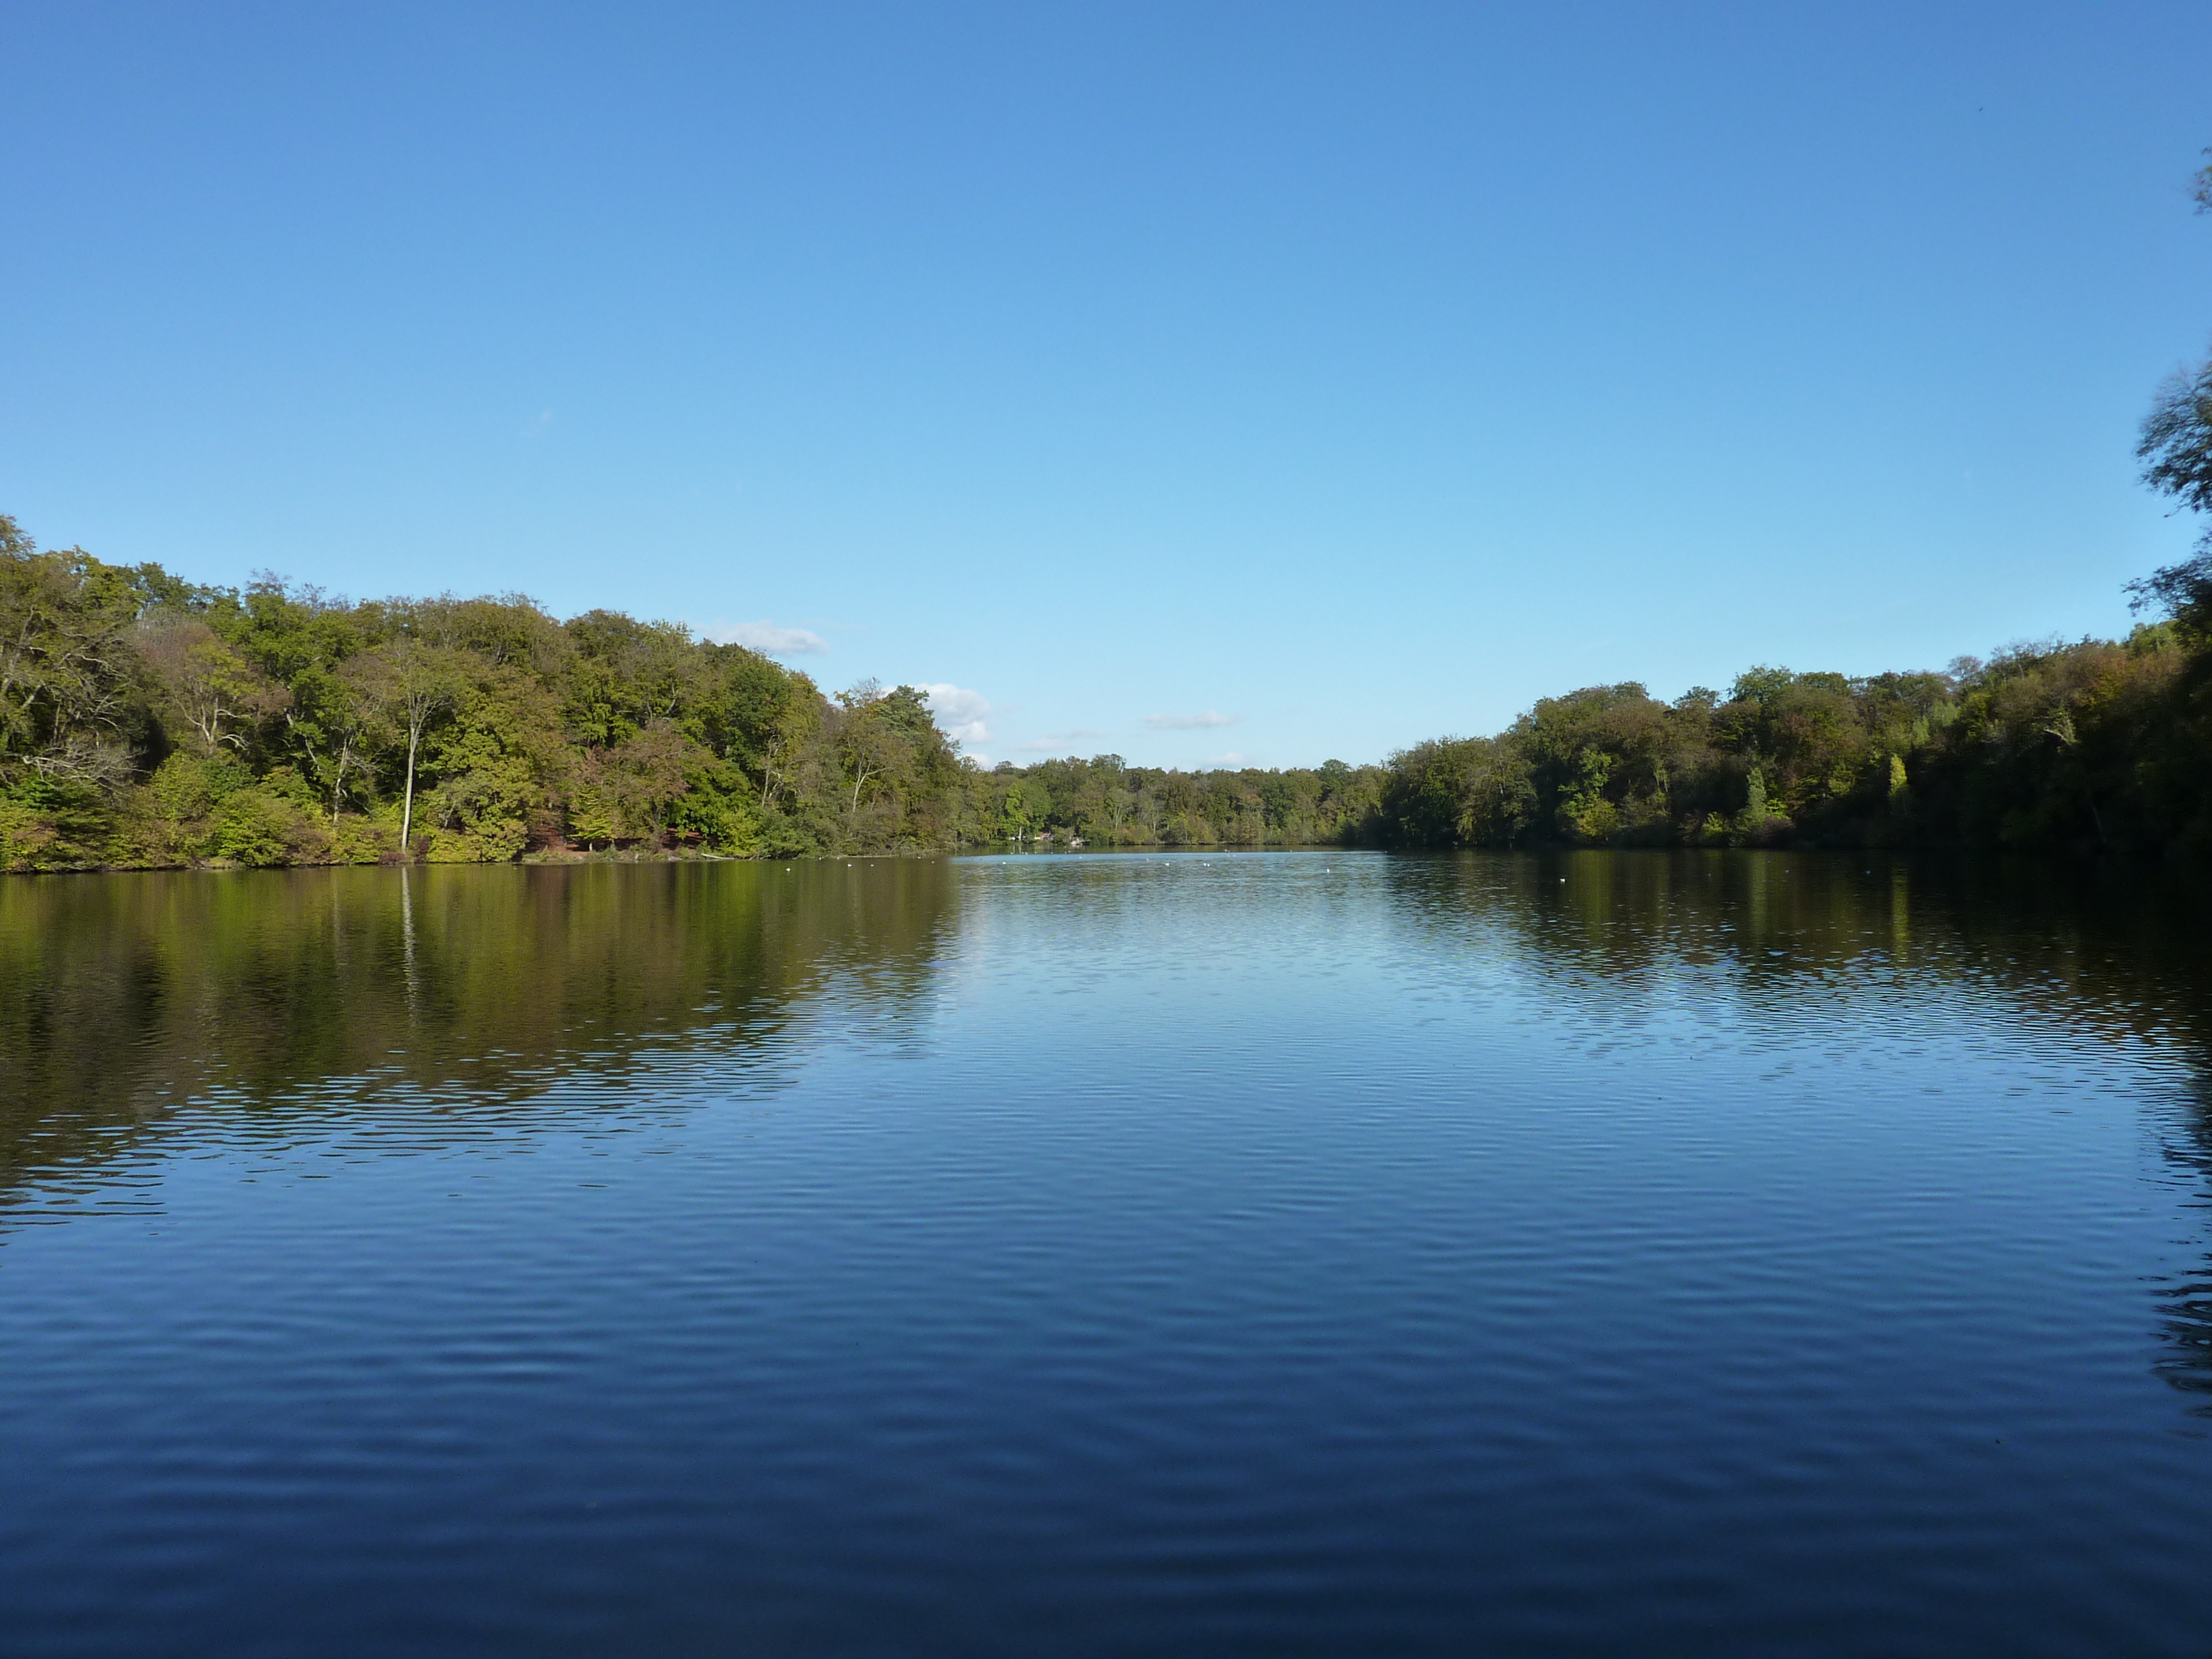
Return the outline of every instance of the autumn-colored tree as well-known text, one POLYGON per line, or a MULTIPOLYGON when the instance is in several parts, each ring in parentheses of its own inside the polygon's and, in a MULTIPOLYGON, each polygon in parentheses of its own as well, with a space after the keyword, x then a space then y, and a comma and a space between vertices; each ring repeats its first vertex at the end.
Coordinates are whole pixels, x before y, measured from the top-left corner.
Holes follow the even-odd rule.
POLYGON ((692 770, 714 758, 665 720, 655 721, 615 745, 586 751, 576 763, 570 787, 570 818, 575 831, 588 842, 616 842, 642 838, 655 847, 661 842, 673 805, 690 789, 692 770))

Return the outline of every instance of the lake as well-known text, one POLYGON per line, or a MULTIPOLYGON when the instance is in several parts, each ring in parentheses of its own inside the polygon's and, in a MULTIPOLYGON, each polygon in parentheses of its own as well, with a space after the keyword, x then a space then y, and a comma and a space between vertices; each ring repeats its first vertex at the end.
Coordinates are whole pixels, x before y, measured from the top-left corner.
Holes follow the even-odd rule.
POLYGON ((0 878, 0 1649, 12 1655, 912 1654, 2189 1655, 2212 1649, 2212 908, 2199 886, 2153 873, 1784 853, 1408 856, 1297 852, 0 878))

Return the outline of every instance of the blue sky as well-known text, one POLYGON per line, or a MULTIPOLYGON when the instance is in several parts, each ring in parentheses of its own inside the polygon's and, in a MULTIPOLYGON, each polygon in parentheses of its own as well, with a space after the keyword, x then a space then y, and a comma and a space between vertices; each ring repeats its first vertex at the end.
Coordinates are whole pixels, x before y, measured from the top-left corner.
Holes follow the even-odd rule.
POLYGON ((1541 694, 1626 678, 1668 696, 1760 661, 1856 672, 1936 665, 2018 638, 2124 629, 2125 580, 2179 556, 2194 532, 2136 484, 2132 434, 2154 387, 2212 337, 2212 219, 2191 216, 2185 186, 2212 133, 2212 7, 1759 6, 120 7, 12 3, 1 10, 0 505, 42 542, 228 581, 264 568, 347 593, 524 590, 563 615, 601 604, 784 645, 821 683, 927 683, 988 759, 1109 750, 1154 764, 1371 759, 1425 736, 1495 730, 1541 694))

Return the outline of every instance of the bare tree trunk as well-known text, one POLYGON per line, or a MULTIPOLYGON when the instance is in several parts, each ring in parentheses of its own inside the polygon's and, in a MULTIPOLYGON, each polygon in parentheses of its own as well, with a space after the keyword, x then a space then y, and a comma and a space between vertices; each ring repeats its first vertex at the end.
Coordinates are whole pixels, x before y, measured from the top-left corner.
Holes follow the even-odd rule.
POLYGON ((403 815, 402 848, 403 858, 407 854, 411 828, 411 812, 417 744, 421 728, 419 725, 410 723, 403 815))
POLYGON ((345 799, 345 763, 354 758, 354 738, 341 737, 338 740, 338 776, 330 787, 330 834, 338 834, 338 807, 345 799))

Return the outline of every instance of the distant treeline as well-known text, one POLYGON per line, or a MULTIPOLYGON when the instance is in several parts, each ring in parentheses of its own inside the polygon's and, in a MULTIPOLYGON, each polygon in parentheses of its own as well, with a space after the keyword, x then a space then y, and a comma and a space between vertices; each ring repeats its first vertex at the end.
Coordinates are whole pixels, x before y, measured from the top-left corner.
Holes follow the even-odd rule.
POLYGON ((1321 842, 1370 834, 1387 775, 1382 768, 1195 774, 1125 767, 1114 757, 987 771, 959 757, 916 688, 864 684, 826 696, 811 679, 745 648, 696 640, 684 627, 599 610, 562 622, 523 597, 348 601, 268 579, 236 589, 190 584, 155 565, 112 566, 81 549, 40 552, 12 520, 0 516, 0 867, 13 871, 380 861, 474 862, 599 854, 765 856, 944 851, 979 846, 1321 842))
POLYGON ((1375 767, 1187 774, 1126 768, 1113 756, 977 775, 998 794, 1001 837, 1048 832, 1058 844, 1338 842, 1403 847, 1836 845, 2015 848, 2073 852, 2212 850, 2212 670, 2198 608, 2185 604, 2175 619, 2137 627, 2126 641, 2017 647, 1941 672, 1862 677, 1753 667, 1722 694, 1702 687, 1663 703, 1635 683, 1590 688, 1542 701, 1498 736, 1425 742, 1375 767))
MULTIPOLYGON (((1359 844, 1397 847, 1814 844, 2212 852, 2212 574, 2204 553, 2140 585, 2173 614, 2120 641, 2015 647, 1947 671, 1857 678, 1762 668, 1664 703, 1632 683, 1545 699, 1498 736, 1424 743, 1377 766, 1187 772, 1129 766, 1113 755, 983 769, 958 756, 915 688, 863 685, 834 695, 758 653, 602 610, 559 622, 524 598, 347 602, 266 580, 234 591, 191 585, 152 565, 113 567, 80 550, 43 553, 0 517, 0 866, 10 870, 655 855, 793 856, 1012 847, 1359 844)), ((2212 382, 2195 390, 2212 419, 2212 382)))
POLYGON ((1848 845, 2009 848, 2073 851, 2212 848, 2212 703, 2205 695, 2204 659, 2179 623, 2140 626, 2125 641, 2011 647, 1986 662, 1964 659, 1947 672, 1858 678, 1754 667, 1721 695, 1700 687, 1670 703, 1653 700, 1638 684, 1592 688, 1542 702, 1498 737, 1425 743, 1392 759, 1376 838, 1402 845, 1848 845))

